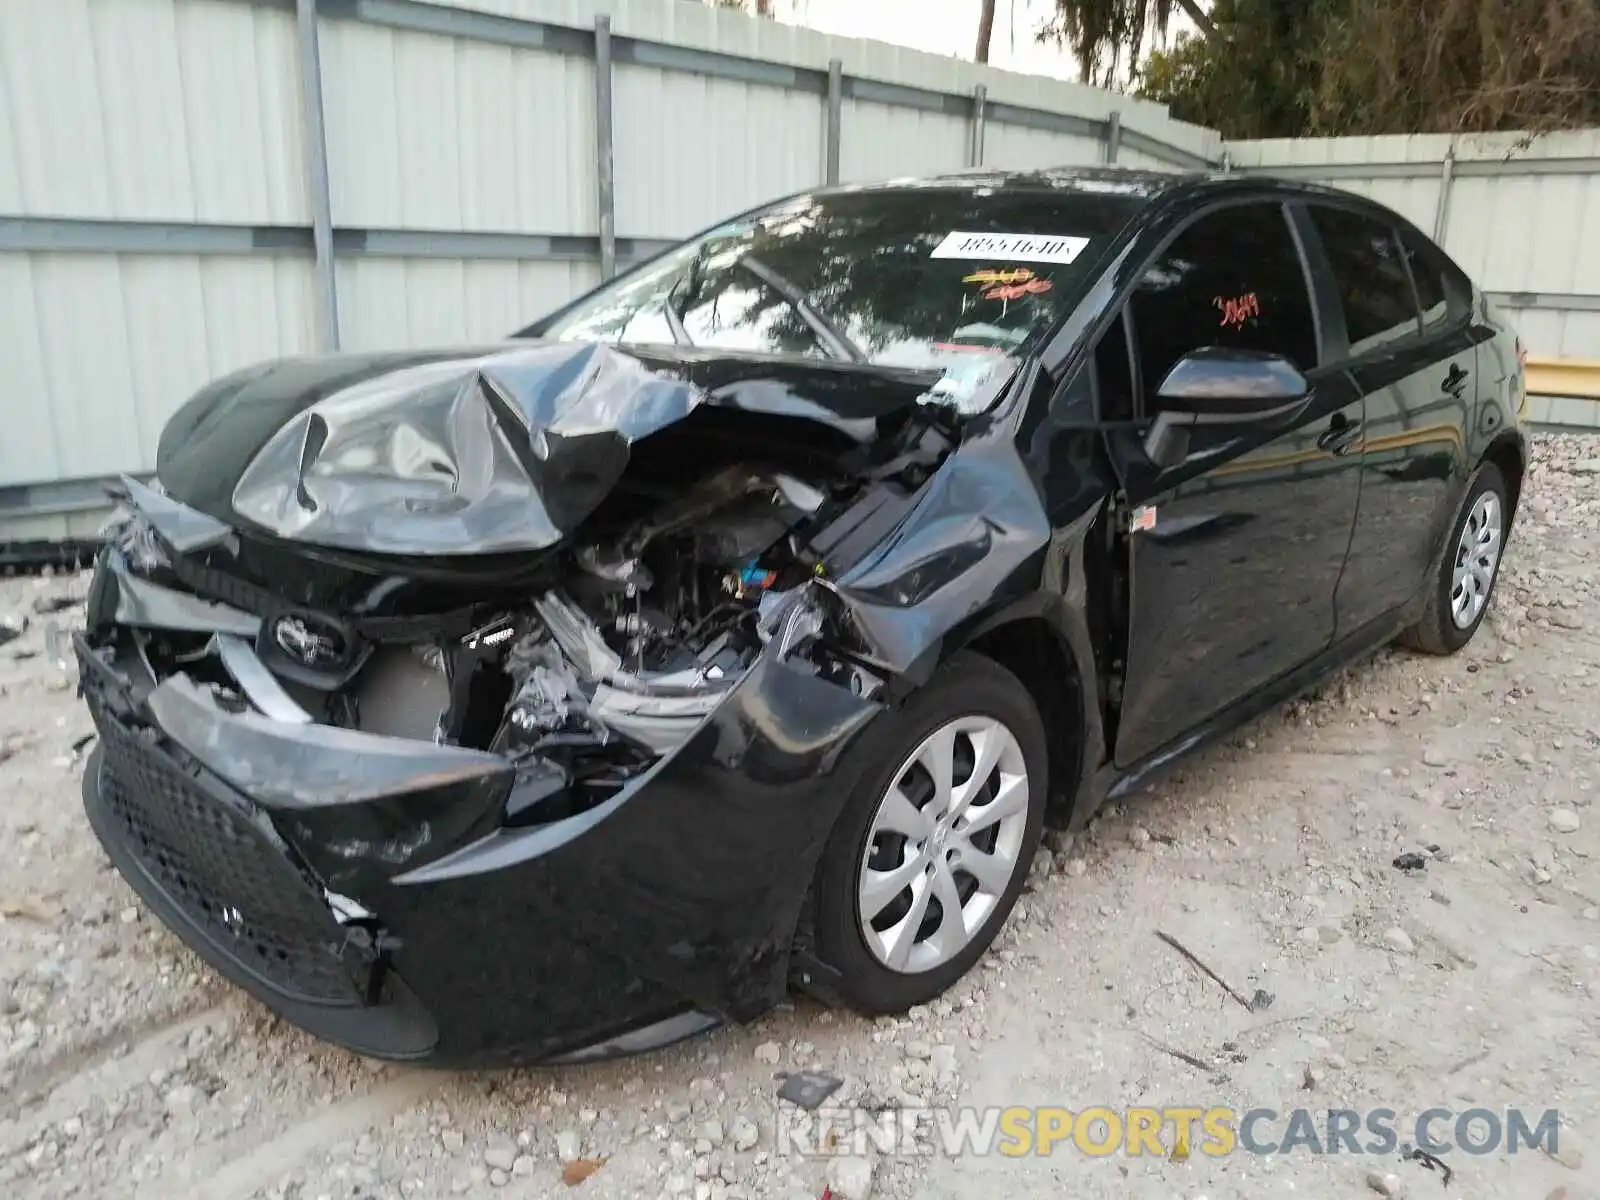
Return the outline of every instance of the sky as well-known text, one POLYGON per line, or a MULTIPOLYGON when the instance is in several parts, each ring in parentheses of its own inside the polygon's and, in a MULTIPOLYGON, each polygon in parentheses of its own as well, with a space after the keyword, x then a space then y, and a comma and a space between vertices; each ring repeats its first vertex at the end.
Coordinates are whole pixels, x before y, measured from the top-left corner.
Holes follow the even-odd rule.
MULTIPOLYGON (((981 0, 774 0, 774 15, 780 20, 803 25, 830 34, 875 39, 926 51, 971 59, 974 53, 981 0)), ((1017 71, 1077 80, 1077 67, 1070 53, 1054 43, 1039 44, 1036 34, 1055 10, 1054 0, 997 0, 990 58, 991 65, 1017 71)), ((1168 33, 1174 36, 1189 25, 1178 13, 1168 33)))
MULTIPOLYGON (((880 40, 936 53, 973 58, 981 0, 776 0, 775 9, 779 19, 791 20, 826 33, 880 40)), ((1075 79, 1077 69, 1069 53, 1054 44, 1038 44, 1035 34, 1055 10, 1053 0, 997 0, 990 58, 991 65, 1032 73, 1075 79)))

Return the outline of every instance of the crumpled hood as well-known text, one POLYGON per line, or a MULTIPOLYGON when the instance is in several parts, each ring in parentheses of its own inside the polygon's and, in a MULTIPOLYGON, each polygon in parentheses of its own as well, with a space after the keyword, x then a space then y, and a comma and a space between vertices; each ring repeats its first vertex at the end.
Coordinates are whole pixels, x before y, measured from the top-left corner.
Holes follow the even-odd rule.
POLYGON ((917 403, 939 374, 688 349, 621 349, 601 344, 520 342, 487 348, 291 359, 261 365, 212 382, 177 412, 162 433, 156 473, 170 497, 219 519, 286 539, 334 549, 419 556, 524 552, 552 546, 595 509, 622 476, 634 444, 706 405, 821 422, 861 443, 877 436, 879 420, 917 403))

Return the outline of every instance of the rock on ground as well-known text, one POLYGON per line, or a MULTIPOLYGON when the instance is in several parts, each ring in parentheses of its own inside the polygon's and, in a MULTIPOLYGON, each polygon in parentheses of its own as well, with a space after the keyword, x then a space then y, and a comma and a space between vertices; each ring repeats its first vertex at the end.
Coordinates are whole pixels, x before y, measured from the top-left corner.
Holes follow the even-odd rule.
POLYGON ((840 1200, 870 1200, 873 1190, 874 1166, 867 1158, 858 1156, 842 1156, 829 1160, 827 1175, 827 1187, 840 1200))

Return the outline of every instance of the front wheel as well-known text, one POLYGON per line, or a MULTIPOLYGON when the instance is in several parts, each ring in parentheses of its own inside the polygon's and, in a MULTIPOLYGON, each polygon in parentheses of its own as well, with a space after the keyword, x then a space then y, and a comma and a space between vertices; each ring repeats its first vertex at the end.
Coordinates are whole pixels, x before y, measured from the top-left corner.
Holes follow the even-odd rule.
POLYGON ((1470 642, 1485 615, 1497 576, 1506 538, 1508 515, 1506 488, 1500 469, 1492 463, 1484 463, 1469 481, 1465 502, 1452 529, 1421 620, 1401 634, 1400 643, 1435 656, 1453 654, 1470 642))
POLYGON ((867 1014, 894 1013, 934 998, 967 972, 992 942, 1016 902, 1040 839, 1046 791, 1047 751, 1041 717, 1026 688, 1013 674, 980 654, 957 654, 874 733, 869 760, 878 764, 864 773, 824 850, 817 873, 816 928, 818 954, 841 973, 835 987, 844 1000, 867 1014))

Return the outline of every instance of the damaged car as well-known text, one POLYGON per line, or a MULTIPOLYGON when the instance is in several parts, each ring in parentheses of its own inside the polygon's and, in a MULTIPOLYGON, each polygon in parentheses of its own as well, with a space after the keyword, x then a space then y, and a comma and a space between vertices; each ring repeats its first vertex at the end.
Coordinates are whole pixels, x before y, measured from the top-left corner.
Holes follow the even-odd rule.
POLYGON ((161 434, 154 483, 123 479, 75 644, 81 689, 101 736, 83 781, 89 821, 114 864, 155 913, 220 972, 305 1030, 369 1056, 455 1065, 564 1061, 637 1051, 762 1013, 793 990, 876 1014, 931 1000, 975 965, 1019 899, 1046 819, 1074 827, 1178 757, 1396 637, 1436 654, 1460 649, 1483 620, 1526 462, 1521 346, 1484 297, 1438 247, 1396 214, 1355 196, 1265 180, 1105 171, 963 175, 805 193, 720 223, 498 344, 277 360, 213 381, 180 408, 161 434))

